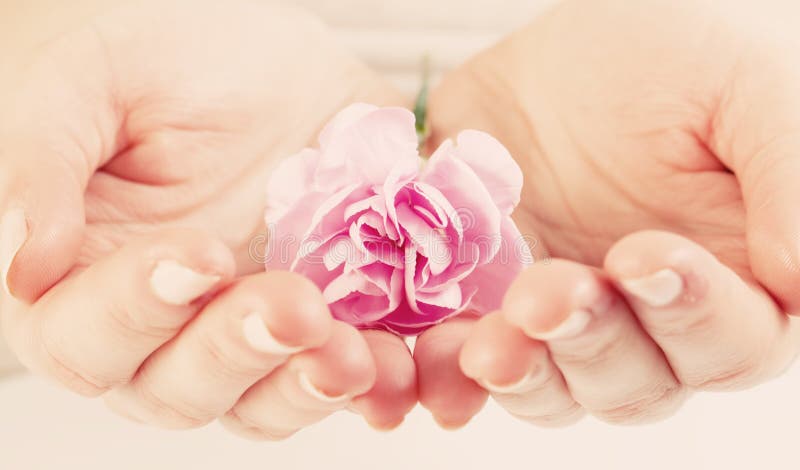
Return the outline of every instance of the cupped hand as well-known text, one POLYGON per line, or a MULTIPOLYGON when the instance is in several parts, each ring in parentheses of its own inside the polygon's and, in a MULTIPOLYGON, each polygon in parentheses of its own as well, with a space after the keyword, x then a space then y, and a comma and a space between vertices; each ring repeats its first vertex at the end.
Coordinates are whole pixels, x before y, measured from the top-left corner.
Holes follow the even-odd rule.
POLYGON ((2 316, 8 342, 25 365, 87 396, 104 394, 113 409, 136 420, 171 427, 199 426, 221 416, 234 429, 255 437, 284 437, 340 408, 358 409, 375 427, 394 427, 416 401, 416 372, 408 349, 401 339, 382 332, 361 332, 332 320, 320 292, 307 281, 289 273, 264 273, 258 236, 265 233, 263 218, 266 179, 276 161, 313 142, 320 127, 337 111, 354 100, 396 105, 403 97, 337 46, 317 21, 294 9, 251 2, 171 2, 140 2, 88 20, 84 26, 53 38, 37 50, 0 114, 0 256, 3 283, 2 316))
POLYGON ((515 216, 521 230, 537 238, 537 262, 510 288, 501 310, 484 318, 472 329, 459 358, 465 375, 483 384, 509 412, 534 422, 551 425, 573 422, 585 410, 605 420, 624 423, 651 420, 671 414, 691 390, 729 390, 752 386, 777 375, 790 364, 800 344, 797 325, 791 317, 800 308, 800 218, 796 203, 800 195, 800 34, 791 21, 800 15, 800 7, 793 1, 754 2, 575 0, 567 1, 449 75, 431 96, 434 141, 471 127, 491 132, 507 145, 525 172, 524 198, 515 216))

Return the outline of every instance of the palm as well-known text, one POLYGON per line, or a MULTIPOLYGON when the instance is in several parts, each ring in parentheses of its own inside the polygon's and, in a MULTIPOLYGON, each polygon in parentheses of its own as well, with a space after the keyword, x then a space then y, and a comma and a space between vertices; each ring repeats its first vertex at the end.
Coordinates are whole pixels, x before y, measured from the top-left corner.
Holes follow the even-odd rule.
MULTIPOLYGON (((653 13, 644 5, 640 11, 625 2, 608 1, 595 5, 588 2, 570 2, 473 60, 446 80, 433 98, 435 131, 443 135, 464 127, 481 127, 497 134, 510 148, 526 174, 522 204, 515 215, 524 232, 535 234, 549 255, 600 265, 608 248, 622 236, 641 229, 660 229, 678 233, 698 241, 745 277, 751 277, 745 242, 745 214, 739 183, 723 162, 731 155, 715 155, 712 151, 712 122, 725 75, 735 59, 728 50, 716 52, 699 47, 711 28, 691 32, 692 27, 703 25, 703 11, 674 21, 664 21, 670 28, 654 29, 654 22, 670 12, 653 13), (482 98, 469 100, 458 99, 465 92, 482 98), (615 15, 627 15, 624 21, 614 21, 615 15), (463 106, 474 106, 477 101, 478 109, 464 110, 463 106), (697 67, 703 65, 702 76, 698 77, 697 67)), ((689 15, 686 9, 675 8, 675 15, 689 15)))
POLYGON ((86 47, 105 47, 107 62, 98 66, 111 71, 111 77, 125 77, 114 84, 125 115, 113 151, 105 157, 102 168, 90 180, 86 194, 87 232, 80 262, 85 265, 123 244, 130 236, 162 226, 186 226, 213 231, 235 250, 242 273, 258 269, 248 254, 253 236, 263 232, 264 183, 275 162, 312 142, 319 128, 337 110, 354 99, 382 103, 398 100, 391 88, 346 54, 332 46, 326 32, 310 20, 292 12, 276 15, 274 7, 235 3, 221 6, 177 3, 164 10, 163 6, 126 11, 101 19, 86 47), (193 15, 185 16, 185 8, 191 8, 193 15))

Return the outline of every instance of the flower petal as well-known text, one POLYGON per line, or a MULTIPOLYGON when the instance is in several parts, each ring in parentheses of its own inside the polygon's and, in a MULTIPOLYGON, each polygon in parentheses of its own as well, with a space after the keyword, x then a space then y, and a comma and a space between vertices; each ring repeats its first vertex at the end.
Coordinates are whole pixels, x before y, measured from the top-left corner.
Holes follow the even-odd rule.
POLYGON ((473 130, 464 130, 457 137, 456 157, 465 162, 475 173, 484 184, 499 210, 504 215, 510 215, 519 202, 523 181, 523 176, 519 166, 504 146, 495 138, 484 132, 473 130))
POLYGON ((377 106, 365 103, 353 103, 340 111, 329 121, 320 133, 318 139, 321 148, 325 148, 339 135, 362 118, 379 109, 377 106))
POLYGON ((404 280, 405 294, 407 301, 409 307, 416 312, 419 313, 416 306, 416 292, 414 279, 417 268, 417 261, 418 253, 415 247, 411 244, 406 244, 404 247, 405 254, 404 273, 404 280))
POLYGON ((265 217, 268 223, 274 223, 282 217, 304 196, 313 190, 313 174, 319 158, 319 151, 312 149, 303 149, 298 153, 280 162, 270 176, 267 187, 267 203, 265 217))
POLYGON ((361 325, 379 320, 397 308, 402 300, 402 271, 376 263, 365 268, 352 271, 343 275, 331 282, 323 292, 327 299, 337 297, 331 304, 331 311, 337 318, 357 325, 361 325))
POLYGON ((369 283, 367 279, 356 271, 342 273, 327 285, 323 290, 323 296, 328 303, 332 303, 342 299, 354 293, 360 293, 370 295, 381 294, 377 289, 373 289, 374 285, 369 283))
POLYGON ((323 245, 336 236, 347 232, 348 228, 344 215, 347 208, 353 201, 369 197, 369 190, 356 184, 352 184, 325 198, 323 202, 317 207, 307 226, 307 231, 301 236, 298 256, 292 263, 292 271, 302 257, 314 252, 319 246, 323 245))
POLYGON ((408 184, 418 175, 420 158, 413 162, 405 161, 398 162, 392 170, 383 184, 381 188, 381 192, 384 198, 384 206, 386 210, 385 223, 388 233, 396 235, 395 239, 401 244, 405 241, 397 220, 397 214, 396 209, 401 193, 408 184))
POLYGON ((432 225, 442 228, 451 227, 456 231, 460 242, 463 233, 457 212, 450 202, 437 188, 423 182, 415 181, 413 185, 412 203, 415 209, 426 214, 432 225))
POLYGON ((481 248, 477 261, 479 265, 493 258, 499 246, 498 240, 501 222, 501 214, 483 182, 465 162, 455 157, 452 142, 446 141, 434 152, 421 176, 422 181, 438 189, 447 199, 459 214, 464 235, 464 242, 475 243, 481 248))
POLYGON ((349 265, 360 267, 378 260, 383 263, 398 268, 403 268, 403 250, 390 238, 386 236, 385 230, 382 226, 383 222, 380 215, 373 212, 365 212, 350 226, 349 235, 355 250, 361 255, 360 259, 348 260, 349 265), (374 228, 373 224, 380 225, 379 229, 374 228), (368 231, 373 231, 372 235, 368 231))
POLYGON ((425 220, 416 213, 406 204, 402 204, 397 207, 397 220, 402 230, 411 240, 417 251, 429 259, 432 273, 437 274, 441 273, 452 261, 452 252, 450 248, 450 244, 445 235, 438 230, 428 225, 425 220))
POLYGON ((321 149, 321 154, 315 176, 316 183, 325 187, 338 187, 341 181, 378 185, 383 184, 389 174, 399 161, 416 162, 418 158, 417 148, 418 144, 415 130, 413 113, 403 108, 379 108, 362 115, 348 124, 338 126, 325 137, 325 144, 321 149))
POLYGON ((463 307, 458 309, 451 309, 433 306, 427 304, 423 306, 427 314, 421 314, 415 311, 405 302, 401 303, 399 307, 391 313, 378 321, 376 325, 384 328, 399 335, 409 336, 418 334, 430 327, 443 322, 448 319, 458 315, 464 312, 475 292, 462 291, 463 307))
MULTIPOLYGON (((329 196, 322 193, 309 193, 291 207, 277 220, 267 219, 268 240, 264 255, 266 266, 271 269, 277 269, 290 270, 300 250, 303 239, 314 214, 329 196)), ((267 216, 275 216, 274 211, 267 216)))
POLYGON ((417 301, 423 303, 434 306, 452 309, 457 309, 462 307, 462 292, 461 287, 457 284, 452 284, 439 291, 433 292, 417 292, 416 295, 417 301))
POLYGON ((524 238, 510 217, 505 217, 502 222, 502 245, 496 256, 489 262, 476 267, 473 272, 460 283, 463 288, 475 290, 476 294, 472 299, 470 307, 480 314, 485 314, 500 308, 504 295, 515 278, 521 273, 524 268, 533 262, 532 254, 524 238))

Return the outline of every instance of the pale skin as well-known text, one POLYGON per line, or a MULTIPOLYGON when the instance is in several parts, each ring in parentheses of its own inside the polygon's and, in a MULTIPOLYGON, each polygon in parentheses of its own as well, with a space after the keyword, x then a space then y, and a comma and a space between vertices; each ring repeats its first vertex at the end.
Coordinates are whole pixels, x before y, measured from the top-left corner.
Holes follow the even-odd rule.
POLYGON ((310 282, 290 273, 266 273, 253 240, 264 234, 265 180, 276 161, 314 143, 319 129, 335 112, 354 101, 402 105, 403 97, 337 45, 316 19, 293 9, 246 2, 143 2, 108 13, 91 13, 59 34, 35 44, 3 106, 0 160, 4 267, 3 324, 9 344, 26 366, 86 396, 103 395, 112 410, 138 421, 173 428, 200 426, 218 418, 235 431, 253 437, 282 438, 346 406, 363 414, 369 423, 381 429, 397 426, 416 401, 415 362, 402 339, 384 332, 364 331, 331 320, 322 295, 310 282))
POLYGON ((459 319, 431 329, 418 339, 413 359, 402 340, 384 332, 358 330, 330 319, 319 291, 290 273, 264 273, 249 251, 252 238, 262 232, 263 182, 276 160, 312 142, 321 125, 346 103, 404 104, 404 97, 326 38, 328 34, 304 13, 247 2, 193 3, 187 16, 180 4, 143 4, 108 17, 91 14, 33 51, 0 116, 0 199, 4 233, 23 214, 24 237, 4 279, 3 324, 11 346, 27 366, 85 395, 104 395, 112 410, 138 421, 168 427, 193 427, 218 419, 238 433, 255 438, 283 438, 339 409, 353 408, 377 428, 392 429, 418 400, 446 427, 462 426, 481 408, 490 392, 511 413, 546 426, 573 422, 587 411, 611 422, 636 422, 668 416, 691 390, 741 388, 772 378, 790 363, 800 341, 788 315, 798 305, 798 223, 794 214, 800 97, 799 39, 790 23, 800 12, 791 2, 725 2, 571 1, 454 72, 434 92, 430 102, 435 141, 466 127, 489 130, 507 145, 526 173, 523 201, 515 216, 523 232, 537 237, 537 263, 517 280, 501 309, 478 321, 459 319), (663 283, 625 284, 667 269, 677 272, 679 293, 665 297, 663 283), (165 282, 156 274, 163 261, 185 268, 183 282, 165 282), (576 310, 588 314, 559 338, 550 334, 576 310), (265 341, 250 319, 258 319, 280 346, 265 341))
MULTIPOLYGON (((660 419, 674 412, 690 392, 698 390, 734 390, 753 386, 779 374, 793 361, 800 343, 797 324, 792 317, 800 305, 800 230, 797 182, 800 171, 800 34, 791 21, 800 15, 796 1, 749 2, 600 0, 567 2, 451 74, 432 97, 434 128, 442 138, 464 127, 476 127, 496 134, 507 145, 526 173, 522 202, 515 216, 522 230, 538 239, 539 262, 522 274, 508 292, 501 310, 485 317, 472 329, 459 358, 464 373, 487 387, 498 402, 514 415, 542 425, 569 424, 586 412, 613 423, 635 423, 660 419)), ((464 420, 475 411, 465 407, 461 415, 464 420)))

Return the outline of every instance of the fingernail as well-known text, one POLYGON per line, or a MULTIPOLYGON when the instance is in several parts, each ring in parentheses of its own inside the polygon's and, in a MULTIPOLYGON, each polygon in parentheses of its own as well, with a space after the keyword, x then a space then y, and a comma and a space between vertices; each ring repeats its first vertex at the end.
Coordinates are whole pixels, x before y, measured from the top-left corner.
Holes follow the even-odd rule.
POLYGON ((150 284, 153 293, 162 301, 171 305, 187 305, 205 293, 222 278, 217 275, 207 275, 196 272, 175 261, 166 260, 158 262, 151 275, 150 284))
POLYGON ((287 356, 303 350, 303 347, 294 347, 285 345, 277 340, 268 329, 259 313, 255 312, 245 317, 243 321, 243 329, 244 337, 251 347, 261 352, 281 356, 287 356))
POLYGON ((671 303, 679 297, 683 290, 683 281, 680 275, 671 269, 663 269, 651 275, 641 278, 622 281, 622 285, 627 291, 653 307, 662 307, 671 303))
POLYGON ((7 281, 8 272, 18 252, 27 239, 28 233, 28 229, 24 211, 21 209, 12 209, 5 213, 0 221, 0 281, 2 281, 3 287, 6 294, 10 294, 10 288, 7 281))
POLYGON ((298 374, 299 385, 304 391, 314 398, 324 403, 333 404, 342 404, 348 402, 351 398, 349 395, 345 394, 337 396, 332 396, 327 394, 316 387, 311 381, 307 374, 301 371, 298 374))
POLYGON ((550 331, 529 333, 533 338, 545 341, 564 339, 575 337, 582 332, 591 321, 591 314, 585 310, 575 310, 559 325, 550 331))
POLYGON ((506 385, 498 385, 487 380, 481 381, 481 385, 489 391, 493 393, 504 395, 512 394, 520 394, 532 390, 536 384, 534 380, 534 372, 530 372, 516 382, 506 385))

